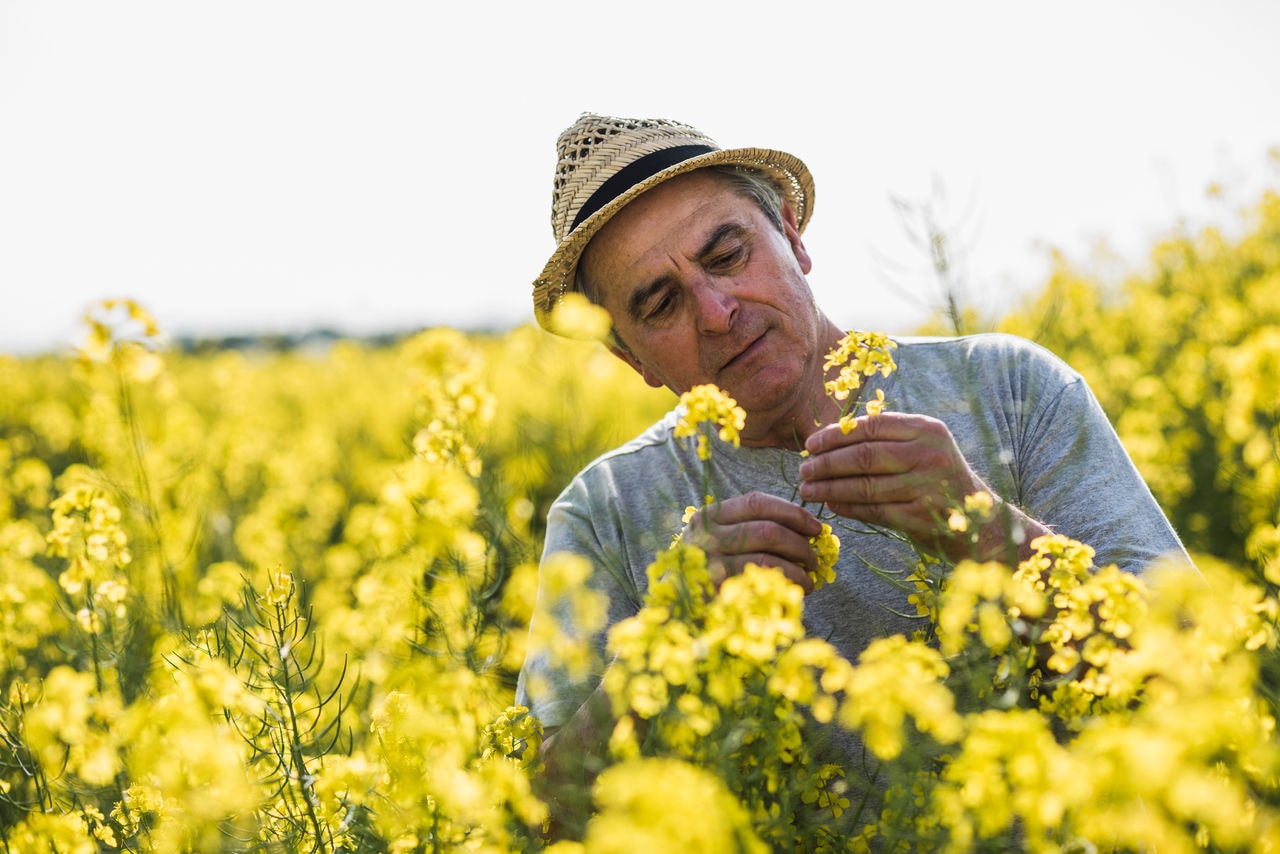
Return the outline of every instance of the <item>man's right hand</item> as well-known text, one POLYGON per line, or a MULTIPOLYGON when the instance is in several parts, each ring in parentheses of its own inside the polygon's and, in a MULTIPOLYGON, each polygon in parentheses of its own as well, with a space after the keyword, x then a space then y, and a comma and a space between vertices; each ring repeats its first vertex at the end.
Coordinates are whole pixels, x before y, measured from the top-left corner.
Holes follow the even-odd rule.
POLYGON ((700 547, 707 553, 709 566, 717 585, 732 575, 740 574, 748 563, 779 568, 788 578, 802 587, 807 594, 813 591, 813 583, 805 569, 814 566, 816 558, 809 539, 821 533, 822 523, 804 507, 776 496, 760 492, 751 492, 713 503, 700 509, 689 519, 682 537, 683 542, 700 547))

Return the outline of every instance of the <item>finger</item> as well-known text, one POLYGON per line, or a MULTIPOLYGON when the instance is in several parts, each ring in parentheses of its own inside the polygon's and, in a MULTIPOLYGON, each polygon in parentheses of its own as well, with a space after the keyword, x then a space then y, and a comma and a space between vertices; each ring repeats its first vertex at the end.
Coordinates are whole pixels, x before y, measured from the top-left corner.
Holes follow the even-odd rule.
POLYGON ((927 535, 931 536, 937 532, 941 523, 941 514, 930 498, 926 497, 908 501, 852 503, 834 501, 827 504, 828 509, 844 518, 900 531, 916 538, 927 535))
POLYGON ((715 524, 692 530, 692 541, 712 555, 721 556, 750 557, 756 555, 769 555, 772 563, 780 560, 802 566, 812 563, 814 555, 809 536, 768 520, 744 522, 727 525, 715 524))
POLYGON ((838 424, 826 425, 809 436, 804 447, 812 455, 818 455, 838 447, 870 441, 889 441, 902 442, 915 440, 925 435, 939 432, 939 428, 945 429, 945 425, 936 419, 911 413, 887 412, 872 416, 860 416, 854 420, 855 427, 846 433, 838 424))
MULTIPOLYGON (((945 425, 932 418, 905 416, 877 435, 871 429, 855 440, 846 440, 837 428, 815 445, 828 450, 810 456, 800 467, 802 482, 799 495, 805 501, 855 501, 863 503, 911 500, 915 490, 950 493, 969 489, 975 478, 945 425), (851 483, 814 488, 816 482, 850 479, 851 483)), ((884 415, 871 419, 871 423, 877 423, 884 415)))
POLYGON ((891 420, 887 414, 858 419, 858 426, 846 434, 836 424, 825 427, 811 435, 805 445, 810 456, 799 466, 802 479, 811 480, 854 475, 882 475, 897 474, 920 468, 944 467, 952 463, 948 452, 955 444, 944 424, 928 417, 898 414, 891 420))
MULTIPOLYGON (((808 458, 801 464, 800 471, 802 483, 840 477, 898 475, 930 466, 946 465, 948 461, 946 457, 926 447, 918 447, 909 442, 889 441, 874 441, 838 447, 808 458)), ((802 494, 802 498, 807 501, 812 499, 802 494)))
POLYGON ((769 521, 808 537, 821 533, 821 523, 810 511, 795 503, 767 493, 751 492, 714 503, 699 510, 695 517, 700 519, 700 524, 728 526, 755 521, 769 521))
POLYGON ((949 492, 946 479, 912 470, 896 474, 854 475, 841 473, 820 479, 806 479, 800 484, 799 495, 803 500, 828 505, 865 505, 907 503, 927 499, 941 498, 949 492))
POLYGON ((748 564, 777 569, 789 580, 801 587, 806 595, 814 591, 814 583, 806 570, 802 567, 788 561, 779 560, 776 556, 760 553, 747 555, 736 555, 719 558, 711 562, 710 567, 713 581, 718 589, 728 578, 742 574, 748 564))

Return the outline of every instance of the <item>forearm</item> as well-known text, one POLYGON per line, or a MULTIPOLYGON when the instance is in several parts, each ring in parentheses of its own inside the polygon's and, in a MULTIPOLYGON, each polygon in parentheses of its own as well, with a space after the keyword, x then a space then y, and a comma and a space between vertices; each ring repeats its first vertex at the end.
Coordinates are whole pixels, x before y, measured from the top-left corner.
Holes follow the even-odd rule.
POLYGON ((554 838, 580 839, 591 812, 591 787, 596 777, 606 766, 608 754, 608 743, 614 723, 609 697, 600 685, 567 722, 544 739, 541 748, 543 767, 535 782, 537 793, 548 805, 551 815, 550 835, 554 838))
POLYGON ((980 526, 974 547, 975 551, 974 558, 981 561, 998 561, 1012 568, 1032 554, 1031 542, 1037 538, 1051 533, 1047 527, 1018 508, 1000 500, 994 507, 990 519, 980 526))

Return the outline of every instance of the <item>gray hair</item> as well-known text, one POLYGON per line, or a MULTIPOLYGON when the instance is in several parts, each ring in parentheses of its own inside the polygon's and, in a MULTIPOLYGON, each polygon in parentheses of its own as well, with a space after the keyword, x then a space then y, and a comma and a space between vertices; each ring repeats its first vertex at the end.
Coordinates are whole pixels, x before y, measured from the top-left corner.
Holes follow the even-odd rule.
MULTIPOLYGON (((784 195, 776 183, 767 173, 753 168, 729 164, 707 166, 702 170, 714 174, 737 194, 752 201, 779 232, 784 233, 782 210, 784 203, 784 195)), ((602 305, 602 297, 598 288, 588 281, 580 261, 574 272, 574 289, 588 298, 593 304, 602 305)), ((626 352, 632 352, 618 336, 615 330, 611 328, 607 343, 626 352)))

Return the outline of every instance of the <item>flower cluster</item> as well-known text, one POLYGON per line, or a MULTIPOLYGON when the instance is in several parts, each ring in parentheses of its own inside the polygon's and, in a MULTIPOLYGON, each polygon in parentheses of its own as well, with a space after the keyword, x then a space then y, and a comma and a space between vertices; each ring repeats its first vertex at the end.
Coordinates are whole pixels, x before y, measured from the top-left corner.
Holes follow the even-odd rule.
POLYGON ((119 371, 121 376, 135 382, 145 383, 153 380, 163 371, 163 362, 155 351, 164 344, 165 337, 155 317, 137 301, 126 299, 107 299, 90 307, 83 319, 90 330, 76 352, 83 363, 110 363, 119 371))
POLYGON ((672 757, 641 759, 614 766, 603 773, 594 789, 600 812, 591 822, 582 846, 563 844, 554 848, 557 853, 588 852, 595 854, 630 854, 636 850, 696 854, 763 854, 771 850, 752 828, 751 817, 715 773, 672 757))
POLYGON ((604 679, 618 722, 610 747, 620 762, 644 761, 643 757, 678 759, 713 771, 745 807, 760 838, 772 846, 791 847, 817 834, 819 827, 842 816, 848 805, 839 768, 818 762, 811 751, 811 726, 834 719, 840 689, 847 683, 849 666, 826 642, 806 637, 801 621, 804 593, 777 570, 750 565, 715 588, 707 569, 705 554, 693 546, 677 545, 659 555, 649 569, 650 583, 644 609, 610 629, 607 646, 613 661, 604 679))
MULTIPOLYGON (((949 572, 925 562, 909 577, 903 606, 924 616, 919 637, 884 639, 854 663, 803 630, 803 597, 774 570, 756 568, 712 585, 705 556, 688 546, 658 555, 645 607, 614 636, 621 676, 608 684, 622 716, 584 835, 551 844, 540 837, 548 806, 533 795, 541 722, 510 702, 515 673, 532 641, 584 679, 603 669, 587 634, 605 625, 588 564, 547 560, 559 601, 534 602, 540 518, 581 465, 669 410, 670 399, 627 385, 627 366, 530 329, 503 336, 438 335, 386 347, 340 342, 324 349, 158 353, 159 334, 141 309, 120 301, 99 311, 82 359, 0 357, 0 837, 10 851, 611 851, 648 843, 658 850, 795 850, 1260 851, 1280 848, 1280 755, 1275 736, 1280 693, 1280 600, 1273 427, 1276 336, 1265 326, 1233 341, 1223 337, 1280 306, 1264 275, 1272 236, 1243 267, 1210 275, 1235 285, 1185 293, 1237 294, 1231 312, 1199 299, 1143 304, 1136 323, 1117 324, 1071 300, 1062 328, 1128 333, 1124 360, 1101 338, 1081 361, 1108 359, 1101 388, 1139 462, 1199 543, 1238 538, 1231 566, 1200 558, 1201 573, 1153 570, 1140 580, 1100 565, 1084 543, 1047 537, 1020 566, 962 561, 949 572), (884 791, 877 801, 855 767, 836 767, 814 745, 853 734, 884 791), (1159 338, 1204 311, 1216 318, 1208 337, 1159 338), (1153 354, 1174 354, 1176 395, 1142 364, 1153 354), (1203 479, 1188 458, 1215 463, 1203 479)), ((951 533, 974 533, 987 509, 978 495, 939 520, 951 533)), ((1201 260, 1166 271, 1187 289, 1201 260)))
POLYGON ((712 432, 723 442, 731 443, 736 448, 739 444, 739 433, 745 426, 745 412, 734 399, 714 385, 707 384, 694 387, 680 396, 682 414, 672 433, 677 438, 697 437, 697 455, 703 462, 711 458, 710 434, 712 432))
MULTIPOLYGON (((80 482, 51 502, 53 528, 46 536, 49 554, 67 560, 67 568, 58 575, 58 583, 72 602, 80 605, 75 612, 75 621, 87 635, 101 635, 111 629, 123 628, 127 614, 128 582, 124 572, 133 560, 128 544, 128 537, 121 523, 121 512, 102 488, 80 482)), ((90 645, 95 652, 100 648, 90 645)))
POLYGON ((824 585, 835 580, 835 566, 839 558, 841 542, 828 523, 823 523, 821 532, 810 540, 810 544, 814 551, 815 559, 815 566, 806 569, 815 590, 821 589, 824 585))
MULTIPOLYGON (((824 373, 839 368, 835 378, 825 382, 825 390, 828 396, 841 405, 840 427, 846 434, 855 427, 856 410, 847 402, 853 392, 861 390, 864 379, 879 373, 883 378, 888 376, 897 368, 891 351, 898 345, 884 333, 854 330, 847 333, 827 355, 823 365, 824 373)), ((883 391, 878 389, 875 398, 862 402, 867 415, 874 416, 883 411, 887 404, 883 391)), ((853 403, 860 402, 856 396, 853 403)))

